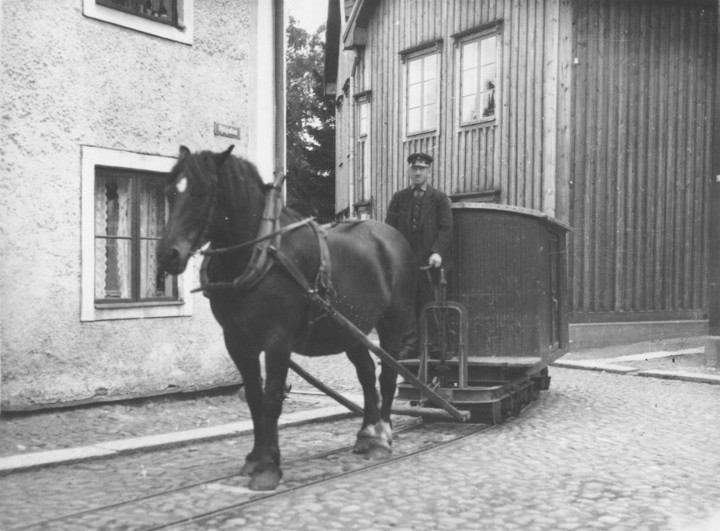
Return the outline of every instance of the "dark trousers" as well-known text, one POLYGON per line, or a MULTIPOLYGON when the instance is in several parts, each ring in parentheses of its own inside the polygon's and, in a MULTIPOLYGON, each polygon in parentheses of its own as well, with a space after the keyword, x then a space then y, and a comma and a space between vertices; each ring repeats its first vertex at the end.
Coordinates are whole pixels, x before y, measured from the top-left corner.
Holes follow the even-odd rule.
POLYGON ((421 326, 424 319, 427 326, 428 343, 434 343, 438 332, 437 327, 431 314, 423 316, 423 308, 426 304, 437 300, 437 287, 439 284, 439 269, 432 268, 428 270, 420 269, 418 276, 418 280, 416 288, 415 308, 416 324, 416 331, 408 343, 412 346, 412 351, 415 351, 409 356, 416 357, 420 356, 420 350, 421 326))

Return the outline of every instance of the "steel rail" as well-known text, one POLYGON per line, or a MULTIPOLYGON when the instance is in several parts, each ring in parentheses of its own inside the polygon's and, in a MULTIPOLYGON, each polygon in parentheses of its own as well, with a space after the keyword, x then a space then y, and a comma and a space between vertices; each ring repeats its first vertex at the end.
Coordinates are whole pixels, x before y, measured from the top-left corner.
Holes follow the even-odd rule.
MULTIPOLYGON (((173 488, 123 501, 104 505, 71 513, 35 521, 13 528, 13 530, 34 529, 41 527, 45 527, 49 524, 58 523, 75 518, 125 506, 129 506, 171 494, 226 480, 240 476, 237 472, 203 480, 173 488)), ((351 452, 354 445, 349 445, 287 460, 283 463, 283 467, 295 464, 340 454, 351 452)), ((423 426, 423 422, 417 422, 394 432, 394 434, 406 434, 416 430, 423 426)), ((156 527, 142 528, 145 529, 161 529, 177 523, 169 523, 156 527)), ((268 496, 262 496, 258 499, 266 499, 275 493, 268 492, 268 496)), ((227 510, 226 507, 217 511, 227 510)))

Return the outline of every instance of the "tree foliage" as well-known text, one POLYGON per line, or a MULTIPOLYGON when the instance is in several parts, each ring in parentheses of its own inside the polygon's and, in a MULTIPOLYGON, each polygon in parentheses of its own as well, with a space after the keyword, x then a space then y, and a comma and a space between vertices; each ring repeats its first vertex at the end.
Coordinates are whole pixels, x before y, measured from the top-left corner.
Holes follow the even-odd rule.
POLYGON ((335 125, 333 99, 324 96, 323 85, 324 51, 324 39, 325 27, 321 26, 313 35, 298 26, 291 16, 287 31, 287 204, 302 214, 316 217, 319 222, 326 222, 334 219, 334 190, 335 125))

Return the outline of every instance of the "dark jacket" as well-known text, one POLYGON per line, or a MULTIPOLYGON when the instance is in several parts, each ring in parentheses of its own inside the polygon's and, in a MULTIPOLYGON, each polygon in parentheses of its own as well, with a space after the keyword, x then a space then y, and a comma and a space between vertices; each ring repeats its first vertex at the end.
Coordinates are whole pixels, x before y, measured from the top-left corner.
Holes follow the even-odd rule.
MULTIPOLYGON (((442 266, 446 269, 450 268, 452 255, 452 233, 453 223, 449 199, 444 193, 428 185, 422 200, 419 233, 413 246, 418 266, 426 266, 431 254, 438 253, 442 258, 442 266)), ((391 200, 385 222, 397 229, 413 244, 413 238, 411 238, 411 222, 413 194, 412 188, 408 187, 395 193, 391 200)))

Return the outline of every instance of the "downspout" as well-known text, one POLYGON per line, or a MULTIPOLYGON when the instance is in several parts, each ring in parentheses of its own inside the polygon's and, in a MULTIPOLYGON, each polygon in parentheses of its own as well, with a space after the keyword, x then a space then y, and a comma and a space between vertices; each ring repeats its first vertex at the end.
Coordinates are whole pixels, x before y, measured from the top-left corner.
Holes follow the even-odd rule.
POLYGON ((720 0, 716 0, 715 10, 715 54, 713 86, 714 95, 711 112, 712 121, 711 162, 712 173, 709 177, 710 181, 708 244, 709 259, 707 261, 708 335, 705 348, 707 366, 720 368, 720 228, 717 222, 720 211, 720 88, 720 0))
POLYGON ((274 80, 275 135, 274 172, 274 183, 286 176, 286 49, 284 0, 274 0, 273 32, 274 36, 274 80))

